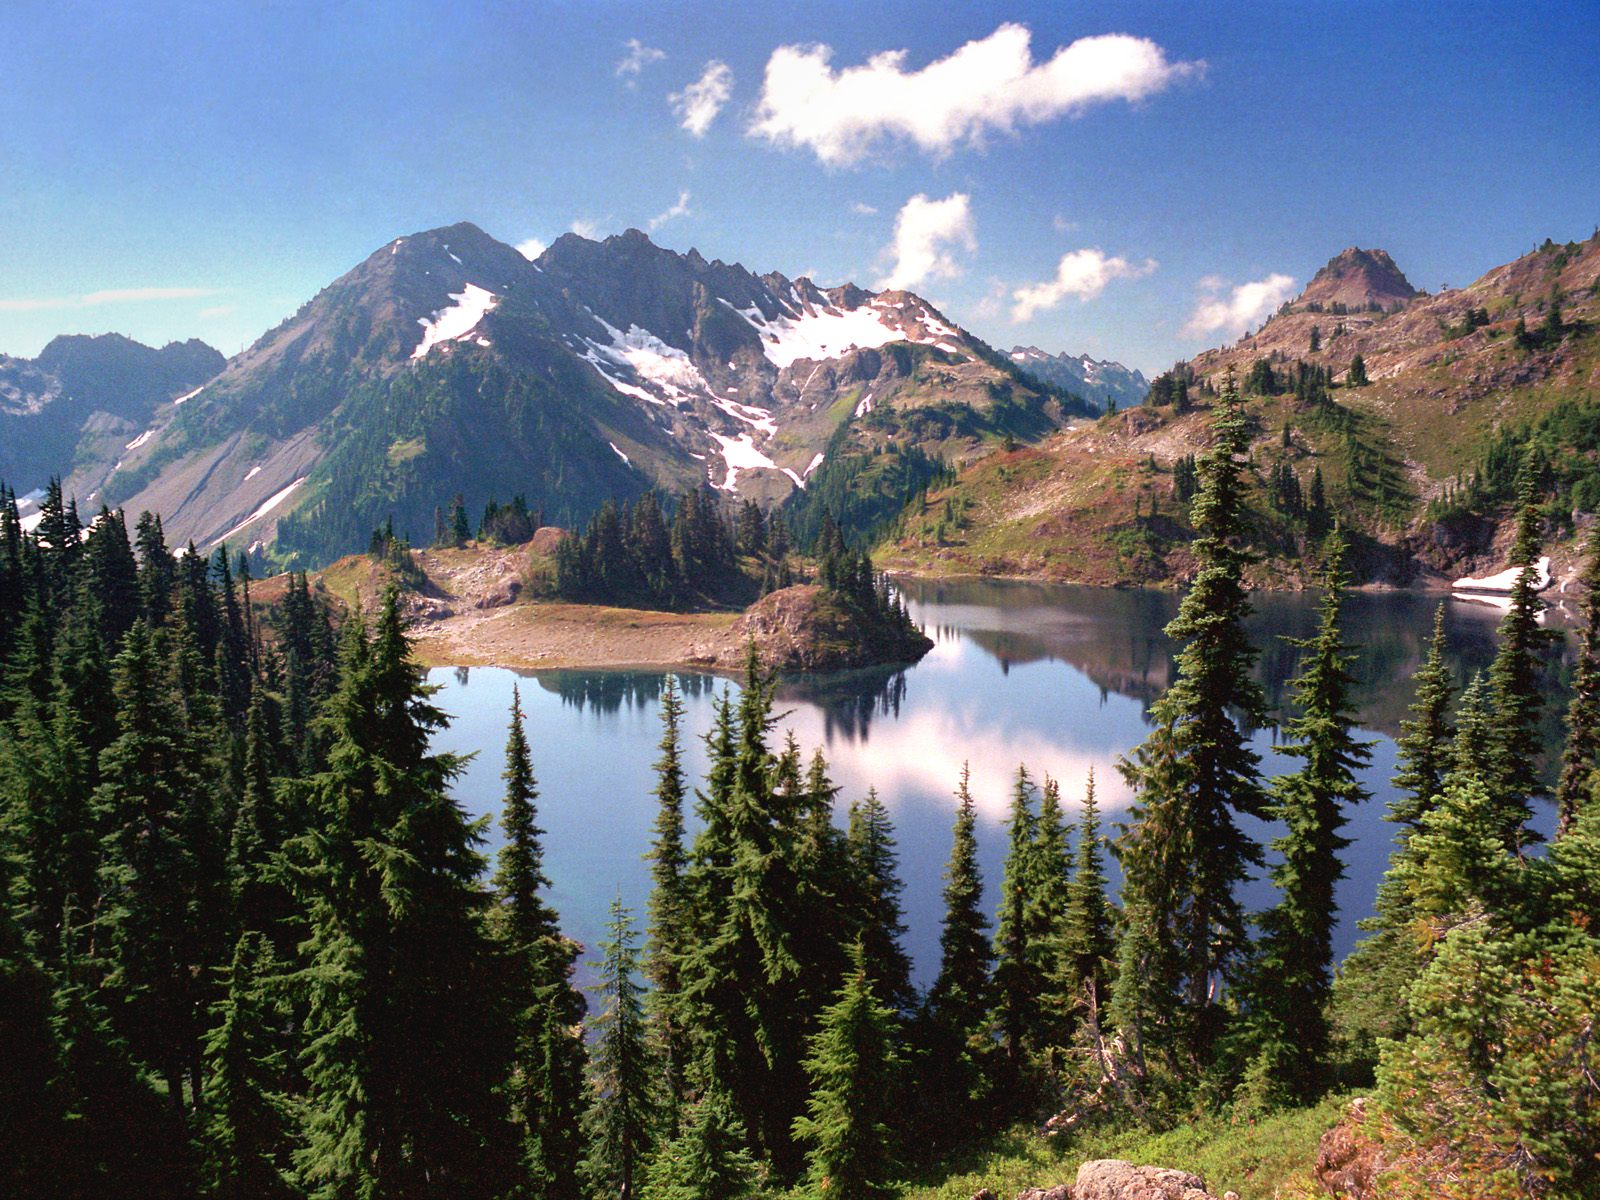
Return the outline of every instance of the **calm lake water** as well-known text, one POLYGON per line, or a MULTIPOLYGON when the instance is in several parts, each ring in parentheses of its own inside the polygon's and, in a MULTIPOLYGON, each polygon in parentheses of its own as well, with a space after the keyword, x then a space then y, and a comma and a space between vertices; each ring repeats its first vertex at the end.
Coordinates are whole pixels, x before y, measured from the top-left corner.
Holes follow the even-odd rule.
MULTIPOLYGON (((1122 820, 1130 796, 1114 764, 1147 734, 1147 708, 1171 678, 1171 647, 1161 630, 1176 612, 1177 596, 1161 593, 974 581, 905 584, 913 614, 937 644, 914 668, 788 679, 779 688, 780 731, 794 730, 807 756, 820 745, 842 790, 837 819, 842 825, 848 804, 875 785, 895 819, 911 954, 924 987, 937 971, 942 869, 948 857, 955 787, 965 760, 980 811, 980 855, 992 913, 1006 844, 1003 822, 1017 765, 1062 781, 1063 798, 1074 810, 1091 767, 1107 822, 1122 820)), ((645 854, 655 813, 652 764, 658 753, 660 672, 445 670, 430 673, 453 724, 438 740, 439 748, 478 753, 455 790, 470 811, 498 815, 506 722, 514 682, 520 686, 539 785, 546 868, 565 930, 591 948, 599 942, 608 904, 619 894, 642 922, 649 883, 645 854)), ((1438 596, 1357 593, 1346 604, 1346 638, 1359 646, 1357 708, 1373 757, 1364 779, 1374 798, 1353 814, 1336 949, 1341 956, 1353 945, 1387 862, 1394 827, 1383 820, 1395 767, 1394 736, 1412 698, 1411 677, 1425 655, 1438 596)), ((1300 653, 1282 639, 1309 635, 1315 625, 1315 595, 1257 594, 1251 632, 1262 653, 1258 674, 1275 709, 1285 705, 1300 653)), ((1482 604, 1449 599, 1445 619, 1453 669, 1462 683, 1492 659, 1499 611, 1482 604)), ((690 778, 703 779, 706 757, 698 736, 711 727, 713 694, 732 683, 705 674, 681 673, 690 778)), ((1548 741, 1558 747, 1571 650, 1565 647, 1551 675, 1548 741)), ((1292 770, 1294 762, 1272 752, 1273 729, 1254 737, 1268 773, 1292 770)), ((1253 907, 1271 903, 1273 890, 1263 878, 1246 895, 1253 907)), ((1536 818, 1545 833, 1554 823, 1547 807, 1536 818)), ((1265 841, 1275 832, 1263 825, 1254 831, 1265 841)))

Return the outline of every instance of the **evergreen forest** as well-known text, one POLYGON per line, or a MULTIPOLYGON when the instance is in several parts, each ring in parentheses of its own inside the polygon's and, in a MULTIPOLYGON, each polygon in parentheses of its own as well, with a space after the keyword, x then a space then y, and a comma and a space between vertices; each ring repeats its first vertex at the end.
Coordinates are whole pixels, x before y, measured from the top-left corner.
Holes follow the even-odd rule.
MULTIPOLYGON (((1245 419, 1230 385, 1216 403, 1211 447, 1187 466, 1197 571, 1169 631, 1179 651, 1144 742, 1118 763, 1136 799, 1121 825, 1102 819, 1093 780, 1015 773, 998 907, 986 909, 969 780, 957 778, 937 970, 919 991, 904 944, 904 872, 889 808, 875 792, 843 804, 823 755, 780 735, 773 680, 752 651, 742 684, 717 699, 705 778, 688 776, 683 706, 673 681, 663 691, 648 909, 615 906, 602 944, 579 947, 554 909, 539 813, 545 798, 519 700, 507 712, 498 854, 450 791, 464 763, 432 744, 448 720, 410 649, 395 593, 370 612, 335 612, 297 575, 270 616, 257 612, 243 560, 167 546, 159 518, 103 509, 88 522, 53 487, 31 532, 0 491, 0 1194, 17 1197, 432 1198, 715 1200, 775 1196, 870 1200, 940 1173, 1007 1129, 1177 1128, 1205 1113, 1247 1124, 1358 1090, 1370 1097, 1366 1129, 1392 1165, 1385 1195, 1466 1199, 1600 1196, 1600 544, 1584 578, 1587 604, 1562 761, 1540 771, 1548 633, 1533 569, 1547 530, 1537 438, 1515 471, 1517 578, 1491 669, 1456 694, 1437 633, 1400 744, 1394 852, 1363 941, 1342 965, 1333 961, 1334 896, 1370 750, 1354 729, 1341 530, 1320 537, 1320 623, 1301 651, 1291 711, 1273 715, 1250 670, 1259 651, 1246 634, 1245 419), (1291 771, 1269 778, 1250 739, 1276 719, 1291 771), (1276 902, 1249 912, 1241 885, 1269 870, 1276 902), (587 952, 601 963, 589 995, 575 985, 575 963, 587 952), (1556 833, 1541 843, 1530 817, 1553 803, 1556 833), (1246 818, 1271 818, 1278 835, 1264 846, 1246 818)), ((561 564, 571 588, 680 601, 700 573, 752 553, 780 563, 783 525, 699 515, 691 492, 668 519, 651 496, 597 516, 561 564)), ((873 576, 822 519, 823 583, 867 603, 873 576)))

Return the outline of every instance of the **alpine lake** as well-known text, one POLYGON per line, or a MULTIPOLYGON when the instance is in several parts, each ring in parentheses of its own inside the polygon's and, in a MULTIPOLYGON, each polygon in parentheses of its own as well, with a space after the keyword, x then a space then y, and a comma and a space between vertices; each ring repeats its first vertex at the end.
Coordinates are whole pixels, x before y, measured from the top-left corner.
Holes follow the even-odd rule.
MULTIPOLYGON (((921 987, 937 974, 943 884, 960 771, 969 763, 988 911, 994 912, 1006 842, 1004 822, 1019 763, 1038 781, 1058 779, 1069 819, 1074 819, 1092 768, 1106 834, 1114 836, 1132 798, 1116 766, 1150 729, 1149 706, 1173 677, 1172 644, 1162 631, 1178 609, 1178 594, 993 581, 907 581, 899 585, 916 619, 937 644, 918 665, 779 680, 775 749, 792 729, 807 759, 820 746, 840 791, 834 819, 843 826, 850 803, 875 787, 894 817, 909 951, 921 987)), ((589 948, 579 972, 584 984, 613 899, 620 896, 642 931, 649 888, 648 848, 656 812, 654 763, 659 756, 661 671, 438 668, 429 673, 452 724, 435 738, 436 749, 475 754, 455 784, 455 795, 471 813, 489 816, 484 850, 498 849, 503 750, 513 685, 519 685, 538 783, 545 872, 565 931, 589 948)), ((1361 935, 1356 923, 1370 913, 1397 827, 1383 819, 1395 790, 1396 738, 1413 696, 1412 677, 1426 655, 1436 607, 1443 601, 1449 661, 1459 689, 1494 657, 1500 608, 1482 601, 1420 593, 1354 592, 1345 600, 1343 631, 1358 655, 1353 667, 1357 721, 1372 753, 1362 778, 1372 797, 1349 814, 1346 876, 1339 886, 1335 953, 1342 958, 1361 935)), ((1277 720, 1285 720, 1301 652, 1286 639, 1310 636, 1316 623, 1316 593, 1255 593, 1249 630, 1260 653, 1257 675, 1277 720)), ((691 788, 703 780, 714 696, 738 681, 679 670, 684 702, 684 751, 691 788)), ((1550 657, 1544 776, 1554 777, 1576 642, 1569 635, 1550 657)), ((1294 770, 1298 761, 1273 751, 1280 732, 1269 726, 1252 739, 1267 776, 1294 770)), ((1270 905, 1274 891, 1263 870, 1244 895, 1253 909, 1270 905)), ((1550 625, 1570 625, 1573 602, 1555 596, 1550 625)), ((1554 826, 1553 807, 1541 801, 1533 823, 1546 836, 1554 826)), ((1272 825, 1245 819, 1244 826, 1263 844, 1278 834, 1272 825)))

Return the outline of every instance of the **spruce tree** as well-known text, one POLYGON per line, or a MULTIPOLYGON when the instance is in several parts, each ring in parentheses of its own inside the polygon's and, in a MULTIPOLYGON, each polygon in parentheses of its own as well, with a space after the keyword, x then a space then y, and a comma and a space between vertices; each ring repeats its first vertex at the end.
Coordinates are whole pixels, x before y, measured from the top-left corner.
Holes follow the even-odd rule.
POLYGON ((957 1032, 964 1041, 976 1037, 987 1008, 988 983, 992 952, 987 934, 988 922, 982 911, 982 879, 977 859, 976 806, 970 791, 970 770, 964 762, 956 796, 958 804, 950 858, 944 873, 944 909, 940 939, 941 956, 939 972, 929 996, 929 1009, 937 1022, 957 1032))
POLYGON ((1010 1081, 1015 1084, 1022 1071, 1028 1040, 1036 1026, 1041 985, 1031 941, 1030 890, 1038 875, 1035 865, 1037 817, 1032 807, 1035 788, 1025 768, 1019 765, 1007 823, 1009 842, 1003 868, 1000 906, 994 940, 993 1011, 1010 1081))
POLYGON ((892 819, 873 788, 865 800, 850 806, 848 840, 858 895, 854 907, 859 922, 866 969, 877 994, 897 1013, 909 1013, 916 999, 911 982, 911 962, 901 943, 906 931, 900 900, 903 885, 899 878, 892 819))
POLYGON ((328 704, 329 765, 308 782, 312 827, 294 846, 309 927, 298 986, 306 1011, 302 1065, 306 1088, 302 1144, 294 1157, 309 1195, 329 1199, 368 1195, 451 1196, 494 1193, 504 1184, 502 1084, 510 1069, 501 980, 484 921, 490 896, 479 886, 481 823, 470 822, 446 790, 462 767, 458 756, 430 752, 430 737, 445 724, 403 635, 396 593, 388 592, 372 639, 358 614, 347 619, 338 689, 328 704))
POLYGON ((1517 849, 1537 837, 1526 826, 1531 813, 1531 798, 1544 793, 1538 770, 1543 748, 1540 724, 1544 705, 1543 658, 1551 636, 1538 625, 1538 616, 1545 606, 1538 593, 1539 521, 1532 470, 1525 466, 1519 486, 1516 534, 1510 556, 1511 564, 1519 569, 1510 593, 1510 606, 1499 627, 1500 644, 1488 676, 1494 715, 1491 746, 1492 773, 1485 779, 1500 809, 1506 843, 1517 849))
POLYGON ((1281 899, 1259 919, 1262 931, 1250 996, 1253 1049, 1274 1090, 1302 1103, 1314 1098, 1326 1084, 1329 1033, 1326 1014, 1333 962, 1332 935, 1337 912, 1334 887, 1345 874, 1340 853, 1352 843, 1343 834, 1348 808, 1369 798, 1356 773, 1370 758, 1370 745, 1354 738, 1350 694, 1354 681, 1348 670, 1354 656, 1341 635, 1340 616, 1347 579, 1343 569, 1344 542, 1336 530, 1326 550, 1317 634, 1310 639, 1289 639, 1307 655, 1293 689, 1298 714, 1287 723, 1288 742, 1279 751, 1302 761, 1301 769, 1274 782, 1274 813, 1287 829, 1273 844, 1282 857, 1271 873, 1281 899))
POLYGON ((642 991, 637 981, 639 961, 631 915, 618 898, 612 901, 608 940, 601 943, 602 960, 599 973, 602 1010, 594 1022, 590 1069, 591 1104, 582 1118, 589 1145, 582 1173, 592 1193, 629 1200, 637 1193, 643 1166, 653 1140, 656 1114, 653 1093, 656 1070, 647 1046, 642 991))
POLYGON ((821 1197, 860 1200, 885 1194, 893 1160, 888 1118, 900 1063, 895 1045, 893 1012, 876 998, 864 961, 864 952, 859 942, 852 950, 852 965, 834 1003, 823 1012, 819 1029, 811 1041, 804 1065, 812 1087, 805 1114, 795 1121, 795 1136, 808 1146, 808 1181, 821 1197))
POLYGON ((1098 1014, 1108 998, 1108 987, 1115 951, 1113 915, 1107 892, 1100 821, 1093 768, 1089 769, 1085 797, 1078 824, 1074 868, 1067 892, 1067 900, 1058 944, 1056 990, 1069 1003, 1073 1015, 1098 1014))
POLYGON ((727 1093, 712 1090, 689 1108, 682 1131, 660 1148, 649 1167, 647 1195, 652 1200, 744 1200, 757 1194, 763 1175, 762 1169, 747 1147, 749 1138, 727 1093))
POLYGON ((1070 1000, 1053 986, 1060 981, 1059 960, 1071 878, 1070 835, 1061 802, 1059 782, 1047 776, 1043 785, 1031 859, 1032 880, 1028 885, 1028 950, 1039 989, 1039 1003, 1031 1036, 1037 1046, 1058 1048, 1065 1044, 1071 1024, 1067 1014, 1070 1000))
POLYGON ((1600 764, 1600 537, 1591 537, 1588 557, 1581 582, 1584 589, 1584 624, 1567 716, 1567 736, 1562 759, 1562 769, 1556 795, 1558 815, 1557 837, 1570 829, 1579 811, 1593 794, 1594 771, 1600 764))
POLYGON ((1236 814, 1261 816, 1267 803, 1248 733, 1265 720, 1264 699, 1251 671, 1257 658, 1243 626, 1251 607, 1244 586, 1244 459, 1248 446, 1248 428, 1230 377, 1213 421, 1214 444, 1197 465, 1200 487, 1191 508, 1197 575, 1166 632, 1179 644, 1176 680, 1151 708, 1154 731, 1120 766, 1135 794, 1130 826, 1116 847, 1123 866, 1124 899, 1153 924, 1141 942, 1152 957, 1125 986, 1149 989, 1146 999, 1123 1010, 1145 1012, 1144 1046, 1163 1049, 1184 1069, 1207 1060, 1224 1021, 1216 982, 1232 982, 1246 940, 1245 915, 1235 890, 1261 861, 1260 847, 1237 825, 1236 814))
POLYGON ((669 1136, 677 1132, 680 1110, 686 1101, 690 1048, 682 991, 681 965, 693 935, 686 873, 687 867, 684 821, 685 782, 681 754, 681 726, 683 707, 675 676, 667 676, 661 694, 661 756, 655 763, 658 810, 650 852, 652 887, 649 902, 648 944, 644 970, 653 986, 645 999, 662 1076, 663 1124, 669 1136))
POLYGON ((585 1000, 569 982, 578 948, 560 934, 557 915, 543 896, 550 883, 543 873, 542 831, 537 824, 537 791, 518 688, 514 684, 504 768, 505 793, 500 820, 504 837, 492 885, 495 899, 490 925, 503 957, 503 984, 511 1010, 510 1115, 522 1137, 521 1157, 536 1196, 552 1199, 575 1192, 582 1152, 579 1124, 583 1106, 584 1050, 575 1029, 585 1015, 585 1000))
POLYGON ((1401 735, 1397 740, 1398 757, 1401 767, 1391 781, 1402 792, 1392 803, 1387 819, 1408 826, 1414 826, 1437 794, 1447 768, 1453 731, 1450 724, 1450 709, 1454 686, 1445 660, 1444 607, 1442 602, 1436 609, 1428 656, 1415 678, 1415 697, 1411 706, 1411 717, 1401 722, 1401 735))
POLYGON ((270 1200, 294 1195, 287 1172, 291 1132, 290 1101, 286 1092, 289 1076, 280 1034, 281 1023, 266 992, 277 966, 269 944, 252 932, 240 936, 226 978, 225 992, 213 1009, 214 1022, 205 1039, 206 1073, 201 1137, 208 1194, 223 1200, 270 1200))

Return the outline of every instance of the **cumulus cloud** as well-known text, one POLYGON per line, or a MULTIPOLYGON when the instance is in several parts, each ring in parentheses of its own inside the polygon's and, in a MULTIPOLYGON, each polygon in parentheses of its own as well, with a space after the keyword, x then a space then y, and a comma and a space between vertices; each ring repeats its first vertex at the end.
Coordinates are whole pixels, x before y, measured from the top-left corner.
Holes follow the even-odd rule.
POLYGON ((893 256, 893 268, 876 284, 881 289, 909 289, 928 279, 950 277, 960 274, 961 269, 953 253, 956 248, 972 253, 978 248, 968 194, 956 193, 942 200, 931 200, 919 193, 908 200, 897 215, 893 244, 885 251, 893 256))
POLYGON ((218 289, 198 287, 139 287, 101 290, 82 294, 52 297, 0 299, 0 311, 19 312, 88 307, 113 304, 165 301, 210 297, 218 294, 218 289))
POLYGON ((1199 336, 1222 331, 1237 334, 1273 312, 1294 294, 1295 280, 1286 274, 1273 273, 1263 279, 1236 286, 1224 295, 1225 282, 1214 276, 1209 276, 1200 281, 1202 295, 1183 332, 1185 336, 1199 336))
POLYGON ((599 236, 599 225, 595 220, 587 218, 576 218, 570 226, 570 231, 585 239, 596 240, 599 236))
POLYGON ((531 237, 515 245, 515 249, 526 258, 531 261, 539 257, 547 247, 547 243, 536 237, 531 237))
POLYGON ((653 217, 647 223, 648 229, 653 232, 668 221, 690 214, 691 210, 689 206, 690 194, 689 190, 680 190, 677 200, 669 208, 653 217))
POLYGON ((962 143, 978 144, 991 131, 1011 132, 1116 100, 1137 102, 1205 69, 1202 62, 1171 62, 1158 44, 1146 39, 1116 33, 1082 38, 1058 50, 1046 61, 1034 62, 1028 28, 1007 22, 986 38, 973 41, 918 70, 907 70, 905 50, 884 51, 862 65, 836 70, 831 66, 832 49, 825 45, 785 45, 775 50, 768 61, 761 97, 749 133, 778 145, 810 149, 828 165, 851 165, 867 157, 882 140, 907 140, 925 152, 942 156, 962 143))
POLYGON ((637 38, 629 38, 624 44, 627 50, 623 58, 616 63, 614 73, 617 77, 630 78, 638 77, 646 66, 664 59, 666 55, 664 51, 645 45, 637 38))
POLYGON ((697 138, 704 137, 710 126, 732 94, 733 72, 726 64, 718 60, 709 60, 699 79, 688 85, 680 92, 670 94, 668 99, 680 120, 681 127, 697 138))
POLYGON ((1157 265, 1154 259, 1147 259, 1141 264, 1131 264, 1123 257, 1108 257, 1100 249, 1079 249, 1064 255, 1059 261, 1055 277, 1047 281, 1018 288, 1013 293, 1012 321, 1016 323, 1026 322, 1040 311, 1054 308, 1070 295, 1085 302, 1098 296, 1112 280, 1120 278, 1137 278, 1153 273, 1157 265))

